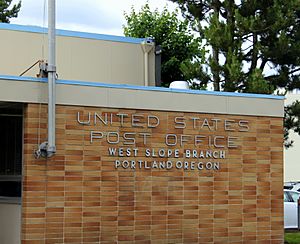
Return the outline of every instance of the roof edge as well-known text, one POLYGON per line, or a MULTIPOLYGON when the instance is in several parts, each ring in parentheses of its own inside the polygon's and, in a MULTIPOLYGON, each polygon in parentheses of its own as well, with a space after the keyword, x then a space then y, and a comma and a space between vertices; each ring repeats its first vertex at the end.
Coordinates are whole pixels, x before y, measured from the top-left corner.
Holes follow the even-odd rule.
MULTIPOLYGON (((268 95, 264 94, 243 93, 225 92, 221 92, 201 90, 190 90, 170 88, 158 87, 153 87, 149 86, 149 87, 130 85, 122 84, 112 84, 97 82, 78 81, 74 80, 60 80, 60 79, 55 82, 58 84, 72 85, 81 86, 96 87, 100 87, 120 89, 140 90, 147 91, 172 92, 179 93, 194 94, 205 95, 218 96, 239 97, 254 98, 267 99, 284 100, 285 96, 268 95)), ((0 80, 13 80, 22 81, 39 82, 46 83, 47 79, 43 78, 25 77, 5 75, 0 75, 0 80)))
MULTIPOLYGON (((56 29, 56 33, 58 36, 62 36, 73 37, 91 39, 108 41, 121 42, 139 44, 146 39, 143 38, 139 38, 129 37, 119 36, 104 34, 91 33, 87 32, 72 31, 70 30, 56 29)), ((24 25, 12 24, 4 23, 0 23, 0 30, 7 30, 25 32, 37 33, 44 34, 48 32, 48 28, 46 28, 38 26, 24 25)))

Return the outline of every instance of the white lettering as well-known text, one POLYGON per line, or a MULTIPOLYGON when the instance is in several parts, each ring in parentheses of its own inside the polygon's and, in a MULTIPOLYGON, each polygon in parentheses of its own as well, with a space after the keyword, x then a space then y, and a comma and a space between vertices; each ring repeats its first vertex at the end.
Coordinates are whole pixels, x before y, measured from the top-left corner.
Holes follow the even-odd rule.
POLYGON ((181 129, 186 128, 186 124, 184 120, 186 119, 183 117, 175 117, 174 120, 175 124, 175 128, 177 128, 181 129))
POLYGON ((232 127, 232 123, 236 122, 233 120, 225 120, 224 123, 224 127, 225 131, 235 131, 232 127))
POLYGON ((125 132, 123 136, 124 140, 124 145, 134 145, 135 143, 135 137, 134 137, 136 133, 131 133, 127 132, 126 134, 125 132), (130 137, 131 136, 133 137, 130 137))
POLYGON ((80 112, 77 112, 77 121, 79 124, 86 125, 90 125, 90 122, 91 118, 90 120, 91 116, 91 114, 89 111, 88 116, 88 121, 81 121, 80 118, 80 112))
POLYGON ((239 127, 240 127, 239 131, 241 132, 245 132, 249 131, 249 121, 240 120, 239 123, 239 127))
POLYGON ((116 148, 108 148, 109 152, 109 156, 116 156, 116 148))
POLYGON ((90 143, 93 143, 93 139, 102 139, 103 137, 103 133, 101 132, 95 131, 91 131, 90 134, 90 143))
POLYGON ((105 115, 105 119, 102 118, 99 114, 95 113, 94 114, 94 125, 98 124, 97 123, 97 117, 99 120, 100 121, 105 125, 108 125, 108 117, 106 112, 105 115))
POLYGON ((160 123, 160 121, 158 117, 154 115, 149 115, 148 118, 148 122, 147 124, 148 128, 156 128, 160 123), (153 122, 150 121, 152 120, 153 122))
POLYGON ((128 115, 128 114, 119 113, 115 115, 118 116, 120 120, 120 124, 122 128, 124 124, 124 118, 129 116, 128 115))
POLYGON ((191 136, 187 135, 180 135, 180 145, 183 146, 184 142, 188 142, 191 136))
POLYGON ((132 126, 135 127, 143 127, 142 123, 140 119, 145 117, 142 115, 136 114, 132 114, 132 126))
POLYGON ((119 133, 117 132, 108 132, 107 135, 107 142, 110 144, 118 144, 120 141, 119 133), (112 140, 113 137, 115 137, 115 141, 112 140))
POLYGON ((228 142, 227 140, 228 144, 228 148, 237 148, 238 147, 235 143, 235 141, 239 138, 236 137, 228 136, 228 142))
POLYGON ((166 145, 170 146, 174 146, 177 145, 177 135, 173 134, 167 134, 165 138, 165 141, 166 145), (173 141, 175 142, 170 142, 173 141))
POLYGON ((143 144, 146 145, 147 143, 147 137, 150 137, 152 135, 149 133, 139 133, 140 135, 143 139, 143 144))

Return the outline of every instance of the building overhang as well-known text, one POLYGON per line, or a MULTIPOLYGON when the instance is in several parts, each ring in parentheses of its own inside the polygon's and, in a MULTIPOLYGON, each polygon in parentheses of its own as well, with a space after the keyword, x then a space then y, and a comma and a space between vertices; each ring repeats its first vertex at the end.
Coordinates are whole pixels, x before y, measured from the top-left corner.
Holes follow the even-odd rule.
MULTIPOLYGON (((64 80, 57 80, 57 105, 64 105, 89 106, 98 107, 121 108, 148 110, 170 111, 191 112, 221 114, 279 117, 284 117, 284 96, 280 96, 257 94, 218 92, 198 90, 185 90, 157 87, 146 87, 127 85, 121 85, 91 82, 64 80)), ((47 80, 38 78, 10 76, 0 75, 0 101, 30 103, 47 103, 47 80)))

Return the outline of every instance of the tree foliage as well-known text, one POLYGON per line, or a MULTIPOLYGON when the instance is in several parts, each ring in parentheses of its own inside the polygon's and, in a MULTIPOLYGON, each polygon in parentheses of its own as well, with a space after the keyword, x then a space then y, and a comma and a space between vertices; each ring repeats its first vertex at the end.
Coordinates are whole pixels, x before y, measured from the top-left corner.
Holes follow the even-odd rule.
POLYGON ((285 147, 289 147, 293 144, 293 140, 290 140, 289 137, 289 131, 292 130, 297 133, 300 134, 300 103, 299 101, 295 101, 294 103, 285 107, 285 117, 284 126, 285 130, 284 131, 285 147))
MULTIPOLYGON (((169 0, 178 4, 184 16, 193 24, 194 30, 198 32, 202 41, 205 43, 205 51, 207 54, 207 60, 203 65, 207 67, 210 82, 214 84, 214 90, 271 94, 279 88, 284 88, 285 92, 300 88, 300 79, 299 75, 300 67, 300 0, 265 0, 169 0)), ((297 119, 300 114, 299 104, 296 103, 286 108, 286 116, 285 125, 286 130, 285 137, 287 138, 289 129, 291 129, 298 133, 300 132, 300 125, 297 119)), ((286 146, 291 146, 290 142, 286 141, 286 146)))
MULTIPOLYGON (((201 56, 201 50, 199 46, 199 40, 192 35, 187 19, 183 21, 178 18, 178 12, 176 11, 170 13, 165 6, 164 10, 160 13, 157 9, 155 11, 151 12, 149 5, 145 4, 138 13, 133 7, 129 14, 125 13, 126 25, 123 27, 125 36, 137 37, 141 38, 148 37, 154 38, 156 45, 161 45, 162 49, 162 67, 161 74, 163 86, 168 86, 173 80, 191 80, 195 78, 199 78, 199 69, 201 68, 199 61, 201 56)), ((200 77, 203 79, 206 77, 200 77)))
POLYGON ((183 0, 171 0, 178 3, 185 16, 193 23, 195 30, 199 32, 201 37, 206 43, 206 49, 211 51, 208 60, 208 65, 210 69, 211 80, 214 84, 215 90, 264 93, 272 93, 275 89, 280 87, 290 90, 296 88, 300 88, 299 76, 298 74, 300 62, 300 2, 297 0, 267 0, 263 1, 259 0, 183 0))
POLYGON ((10 22, 9 19, 17 17, 19 10, 20 12, 21 5, 21 1, 18 3, 11 6, 12 0, 0 0, 0 22, 4 23, 8 23, 10 22))

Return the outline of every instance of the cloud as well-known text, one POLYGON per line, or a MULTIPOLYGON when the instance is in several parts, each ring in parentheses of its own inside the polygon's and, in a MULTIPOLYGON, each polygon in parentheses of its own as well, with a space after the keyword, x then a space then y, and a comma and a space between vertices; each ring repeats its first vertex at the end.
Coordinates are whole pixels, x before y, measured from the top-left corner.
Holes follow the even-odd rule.
MULTIPOLYGON (((94 32, 118 35, 123 35, 122 25, 125 24, 124 12, 129 13, 133 5, 136 10, 138 10, 147 2, 143 0, 69 0, 56 0, 57 18, 57 28, 89 32, 94 32)), ((22 0, 22 5, 21 10, 19 13, 19 17, 15 19, 11 19, 11 23, 28 25, 47 26, 47 0, 22 0)), ((149 4, 152 9, 158 8, 161 11, 167 3, 170 10, 174 10, 176 5, 166 0, 149 0, 149 4)), ((17 0, 13 0, 13 4, 19 1, 17 0)))
POLYGON ((89 26, 97 27, 98 26, 104 29, 121 27, 122 23, 120 17, 116 12, 106 9, 103 4, 101 5, 102 1, 88 0, 83 0, 85 1, 80 0, 64 1, 60 0, 57 6, 57 21, 61 23, 69 24, 76 23, 84 25, 89 26))

